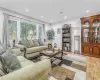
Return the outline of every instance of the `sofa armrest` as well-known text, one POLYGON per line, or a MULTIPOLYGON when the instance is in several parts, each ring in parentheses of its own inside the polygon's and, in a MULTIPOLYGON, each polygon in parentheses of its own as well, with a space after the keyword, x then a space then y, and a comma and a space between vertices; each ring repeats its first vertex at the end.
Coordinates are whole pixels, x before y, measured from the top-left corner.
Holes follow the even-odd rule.
POLYGON ((50 72, 51 68, 51 64, 49 59, 45 59, 45 60, 38 62, 34 64, 28 66, 21 69, 8 74, 4 76, 0 77, 0 80, 42 80, 42 78, 50 72))
POLYGON ((22 49, 27 48, 24 46, 19 44, 15 44, 15 47, 22 49))
POLYGON ((24 46, 19 44, 15 44, 15 47, 20 49, 20 50, 23 54, 24 57, 26 57, 26 49, 28 49, 24 46))
POLYGON ((24 51, 22 51, 18 48, 13 48, 15 49, 12 49, 13 54, 16 56, 24 56, 24 51))

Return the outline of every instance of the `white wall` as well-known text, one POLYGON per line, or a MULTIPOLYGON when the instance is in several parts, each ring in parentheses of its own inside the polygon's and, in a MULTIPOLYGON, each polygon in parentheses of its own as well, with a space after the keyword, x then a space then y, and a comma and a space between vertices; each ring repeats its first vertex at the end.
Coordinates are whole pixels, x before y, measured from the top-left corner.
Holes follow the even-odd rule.
MULTIPOLYGON (((62 25, 67 24, 71 24, 71 51, 74 52, 74 36, 75 36, 79 35, 81 39, 81 23, 80 18, 76 18, 76 19, 69 20, 62 22, 56 23, 51 25, 51 28, 54 29, 55 33, 55 38, 53 42, 53 43, 57 43, 57 47, 63 48, 62 47, 62 25), (57 34, 57 29, 60 28, 61 29, 61 33, 59 34, 57 34)), ((81 40, 80 42, 80 48, 81 50, 81 40)), ((76 47, 76 46, 75 45, 75 47, 76 47)), ((81 52, 82 51, 80 51, 80 52, 81 52)))

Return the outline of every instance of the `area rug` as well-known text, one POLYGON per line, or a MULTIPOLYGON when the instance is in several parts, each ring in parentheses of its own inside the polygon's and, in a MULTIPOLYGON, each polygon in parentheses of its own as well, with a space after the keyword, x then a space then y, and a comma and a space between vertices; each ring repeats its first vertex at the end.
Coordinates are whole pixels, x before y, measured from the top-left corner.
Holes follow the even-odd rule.
MULTIPOLYGON (((72 55, 68 56, 69 55, 63 55, 63 60, 62 61, 58 59, 53 62, 53 65, 55 65, 52 69, 50 73, 48 74, 50 74, 48 79, 51 80, 86 80, 86 65, 85 60, 83 56, 78 56, 74 55, 76 56, 72 55)), ((36 58, 32 59, 33 62, 37 62, 42 60, 46 58, 47 57, 43 56, 40 58, 36 58)))
POLYGON ((80 70, 85 72, 86 71, 86 67, 78 64, 72 63, 71 66, 72 67, 80 70))
POLYGON ((73 80, 74 76, 75 76, 75 72, 68 69, 64 68, 60 66, 57 66, 53 68, 49 74, 51 75, 49 76, 52 76, 58 80, 73 80))

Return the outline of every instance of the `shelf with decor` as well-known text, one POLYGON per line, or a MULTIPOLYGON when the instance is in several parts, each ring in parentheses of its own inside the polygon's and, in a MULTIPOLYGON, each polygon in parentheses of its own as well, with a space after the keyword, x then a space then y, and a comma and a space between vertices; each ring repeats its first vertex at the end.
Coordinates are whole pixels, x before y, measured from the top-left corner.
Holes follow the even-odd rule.
POLYGON ((71 25, 65 24, 64 24, 62 28, 62 47, 63 51, 70 52, 71 50, 71 25))

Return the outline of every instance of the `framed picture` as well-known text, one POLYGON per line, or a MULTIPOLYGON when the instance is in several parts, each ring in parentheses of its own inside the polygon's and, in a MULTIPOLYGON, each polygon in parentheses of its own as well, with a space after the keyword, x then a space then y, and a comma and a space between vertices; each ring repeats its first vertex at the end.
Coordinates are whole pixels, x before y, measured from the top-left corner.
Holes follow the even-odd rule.
POLYGON ((61 32, 61 28, 58 28, 57 30, 57 34, 60 34, 61 32))

